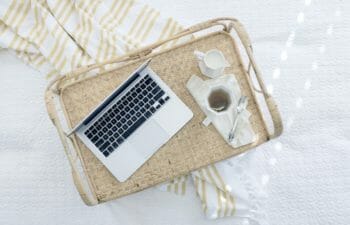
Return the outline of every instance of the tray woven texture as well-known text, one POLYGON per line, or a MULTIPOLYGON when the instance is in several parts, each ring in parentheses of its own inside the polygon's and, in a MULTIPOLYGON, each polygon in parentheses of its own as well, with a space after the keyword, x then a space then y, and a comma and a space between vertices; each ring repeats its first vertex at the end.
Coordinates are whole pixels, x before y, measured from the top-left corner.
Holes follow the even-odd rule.
POLYGON ((80 157, 86 174, 89 180, 92 191, 96 197, 98 202, 102 202, 136 192, 215 162, 231 157, 254 147, 267 141, 270 137, 256 98, 252 85, 234 40, 227 31, 217 31, 161 52, 151 54, 112 70, 104 72, 99 75, 77 80, 64 87, 60 92, 60 101, 69 125, 73 127, 78 123, 123 81, 147 58, 152 57, 150 66, 193 112, 194 116, 190 122, 174 136, 125 182, 119 182, 78 138, 74 136, 73 138, 76 143, 75 149, 80 157), (206 127, 201 123, 206 117, 186 88, 186 84, 189 78, 194 74, 206 79, 200 72, 196 59, 193 53, 194 50, 205 51, 216 48, 223 52, 231 66, 225 69, 225 74, 234 74, 239 84, 242 94, 249 97, 249 103, 247 108, 251 114, 250 121, 257 138, 254 143, 237 148, 233 148, 227 144, 213 126, 206 127))

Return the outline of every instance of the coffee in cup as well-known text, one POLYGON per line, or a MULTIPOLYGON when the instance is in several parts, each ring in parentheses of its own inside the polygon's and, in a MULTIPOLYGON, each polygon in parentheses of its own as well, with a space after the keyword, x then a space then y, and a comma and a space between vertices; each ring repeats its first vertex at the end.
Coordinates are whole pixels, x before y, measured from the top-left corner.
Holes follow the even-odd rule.
POLYGON ((209 107, 216 112, 222 112, 228 109, 231 104, 231 100, 230 96, 228 92, 222 88, 218 88, 220 89, 215 89, 209 94, 208 99, 209 107))

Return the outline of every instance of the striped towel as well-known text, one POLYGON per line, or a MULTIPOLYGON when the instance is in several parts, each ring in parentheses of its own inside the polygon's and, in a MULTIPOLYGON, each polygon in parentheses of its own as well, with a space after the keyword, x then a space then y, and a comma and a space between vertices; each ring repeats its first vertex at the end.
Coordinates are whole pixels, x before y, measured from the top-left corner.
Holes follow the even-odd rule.
MULTIPOLYGON (((103 61, 115 56, 121 55, 129 51, 173 35, 182 30, 181 26, 171 18, 162 17, 159 12, 148 6, 132 0, 2 0, 0 4, 0 48, 8 49, 13 52, 26 63, 45 74, 49 80, 53 79, 74 69, 84 65, 103 61)), ((233 215, 249 217, 248 208, 249 198, 240 195, 248 196, 248 192, 240 179, 241 173, 234 173, 224 162, 196 171, 190 176, 182 176, 160 187, 162 189, 179 194, 185 194, 190 177, 194 182, 197 193, 202 203, 203 208, 208 218, 214 218, 233 215)), ((176 44, 171 42, 167 47, 176 44)))
POLYGON ((78 67, 96 62, 100 62, 115 56, 121 55, 128 51, 170 36, 180 31, 182 27, 171 18, 162 18, 159 12, 146 5, 137 2, 133 0, 59 0, 5 0, 0 2, 0 47, 13 50, 17 56, 33 67, 43 72, 50 78, 66 73, 78 67))

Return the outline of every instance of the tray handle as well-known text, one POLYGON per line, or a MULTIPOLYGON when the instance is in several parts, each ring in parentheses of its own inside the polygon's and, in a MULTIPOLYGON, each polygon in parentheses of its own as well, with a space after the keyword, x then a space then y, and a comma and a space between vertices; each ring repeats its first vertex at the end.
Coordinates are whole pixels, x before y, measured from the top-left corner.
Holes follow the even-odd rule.
POLYGON ((277 106, 272 96, 268 92, 262 78, 261 72, 255 60, 251 43, 249 36, 242 24, 238 20, 227 18, 225 18, 231 21, 228 27, 228 32, 231 32, 232 28, 235 30, 240 40, 246 51, 247 55, 249 59, 249 64, 247 73, 251 83, 255 90, 263 95, 268 109, 270 114, 274 129, 272 133, 269 132, 269 138, 272 139, 280 136, 283 131, 283 125, 281 116, 277 106), (260 90, 258 90, 253 86, 253 82, 250 73, 250 67, 252 67, 257 81, 260 87, 260 90))
MULTIPOLYGON (((155 43, 150 45, 131 52, 121 57, 119 56, 113 57, 110 59, 100 63, 91 64, 80 68, 69 73, 66 75, 73 76, 78 76, 89 71, 102 67, 109 64, 114 64, 138 59, 143 58, 150 54, 156 49, 164 44, 180 38, 211 27, 219 25, 223 26, 223 29, 227 31, 229 27, 224 23, 219 21, 223 19, 218 18, 218 19, 209 20, 205 22, 192 26, 173 36, 155 43)), ((57 81, 53 81, 53 83, 55 82, 57 81)))
POLYGON ((181 37, 187 35, 192 34, 197 32, 211 27, 220 25, 223 26, 223 30, 229 33, 234 29, 246 51, 247 55, 249 59, 248 71, 247 71, 250 82, 254 90, 263 94, 265 101, 271 117, 274 129, 273 132, 268 134, 269 140, 280 136, 283 131, 283 125, 281 116, 277 106, 272 96, 268 93, 265 85, 262 79, 261 71, 258 67, 254 57, 253 52, 251 41, 248 34, 245 29, 243 25, 237 19, 229 17, 222 17, 214 19, 201 23, 197 24, 186 29, 169 39, 158 45, 159 46, 167 42, 181 37), (256 88, 253 83, 252 79, 250 75, 250 68, 253 68, 254 73, 260 87, 260 90, 256 88), (229 23, 225 23, 225 21, 229 21, 229 23))
POLYGON ((275 103, 271 95, 269 95, 263 82, 261 77, 261 73, 257 65, 253 56, 251 42, 247 33, 241 23, 236 18, 223 17, 221 18, 213 19, 193 26, 186 29, 172 37, 128 54, 122 57, 114 57, 104 62, 85 66, 63 76, 58 77, 50 82, 46 89, 45 98, 48 112, 51 119, 59 131, 60 137, 63 143, 72 168, 72 170, 74 181, 82 198, 87 205, 96 205, 98 202, 97 196, 88 192, 93 190, 87 191, 87 188, 84 188, 83 182, 78 174, 79 174, 79 170, 76 166, 74 160, 67 151, 68 148, 63 129, 60 123, 57 115, 57 111, 53 104, 53 100, 54 96, 59 94, 60 90, 60 82, 69 75, 69 77, 74 77, 105 65, 119 63, 143 58, 150 54, 153 50, 162 45, 173 40, 216 26, 222 26, 224 31, 230 33, 234 28, 241 42, 245 49, 249 59, 248 74, 251 84, 253 84, 250 76, 249 75, 250 68, 253 68, 256 77, 261 90, 255 90, 263 94, 267 106, 271 116, 274 127, 273 133, 268 135, 270 139, 279 136, 283 130, 282 120, 276 104, 275 103))
POLYGON ((81 173, 78 167, 77 162, 77 155, 73 156, 68 150, 69 148, 67 140, 63 130, 62 125, 57 114, 57 110, 54 105, 54 101, 56 93, 51 90, 53 89, 48 89, 45 93, 45 101, 48 114, 52 122, 58 130, 58 133, 64 147, 64 150, 69 162, 74 183, 79 193, 81 198, 86 205, 90 206, 98 204, 98 200, 96 195, 92 191, 91 185, 89 180, 85 178, 85 179, 80 175, 81 173))
MULTIPOLYGON (((221 17, 219 18, 213 19, 197 24, 186 29, 167 39, 158 42, 135 51, 130 52, 122 57, 114 57, 104 62, 89 65, 76 70, 69 74, 69 76, 78 76, 91 70, 99 68, 109 64, 113 64, 135 60, 144 58, 151 53, 156 49, 166 43, 185 36, 190 35, 203 30, 216 26, 222 26, 224 31, 230 33, 234 29, 242 44, 246 51, 249 60, 248 71, 247 73, 253 88, 256 91, 263 94, 265 101, 271 117, 274 128, 274 131, 267 136, 271 139, 280 136, 283 130, 283 126, 281 116, 273 98, 267 91, 266 87, 262 79, 261 72, 257 65, 253 55, 251 41, 248 34, 243 26, 237 19, 229 17, 221 17), (254 73, 259 85, 260 90, 254 87, 250 73, 250 68, 253 68, 254 73)), ((55 81, 51 82, 55 84, 55 81)))
POLYGON ((281 116, 277 106, 272 96, 268 93, 265 85, 262 79, 261 71, 258 67, 253 54, 253 50, 250 38, 243 25, 237 19, 229 17, 223 17, 214 19, 201 23, 197 24, 186 29, 169 39, 161 42, 152 48, 153 49, 169 41, 180 38, 180 37, 198 32, 214 26, 223 26, 223 30, 229 33, 234 29, 246 51, 247 55, 249 59, 248 71, 247 72, 252 86, 254 90, 263 94, 266 104, 270 114, 274 129, 273 132, 268 134, 269 140, 280 136, 283 131, 283 125, 281 116), (253 68, 254 73, 260 87, 261 89, 255 88, 254 84, 250 75, 250 68, 253 68), (229 23, 226 22, 229 21, 229 23))

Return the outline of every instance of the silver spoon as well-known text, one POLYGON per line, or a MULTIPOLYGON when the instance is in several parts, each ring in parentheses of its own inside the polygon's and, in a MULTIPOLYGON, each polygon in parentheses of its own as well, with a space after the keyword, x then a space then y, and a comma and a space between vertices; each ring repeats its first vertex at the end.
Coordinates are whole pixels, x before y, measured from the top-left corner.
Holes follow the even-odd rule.
POLYGON ((241 113, 246 107, 248 103, 248 97, 246 96, 241 96, 238 102, 236 109, 236 116, 234 120, 233 126, 230 131, 228 137, 228 141, 231 142, 232 142, 235 136, 234 134, 236 129, 237 125, 238 118, 241 113))

